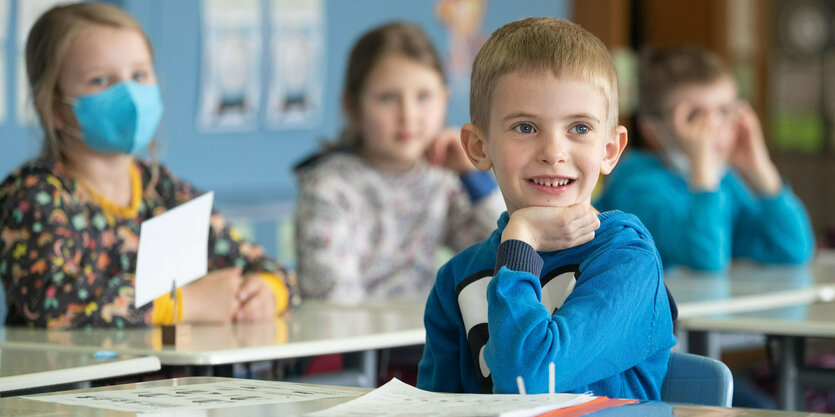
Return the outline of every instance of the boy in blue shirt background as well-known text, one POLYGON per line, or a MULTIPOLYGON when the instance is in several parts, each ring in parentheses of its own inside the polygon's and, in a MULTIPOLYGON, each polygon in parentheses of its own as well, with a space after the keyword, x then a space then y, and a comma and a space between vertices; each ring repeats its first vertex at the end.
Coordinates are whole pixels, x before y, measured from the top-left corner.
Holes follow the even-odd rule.
POLYGON ((617 125, 617 77, 609 53, 599 39, 576 24, 553 18, 530 18, 511 23, 497 30, 480 50, 473 65, 470 102, 471 123, 462 126, 461 141, 473 165, 484 171, 493 169, 507 207, 490 238, 461 252, 440 269, 425 309, 426 344, 418 375, 418 388, 448 392, 516 393, 516 377, 521 375, 529 393, 548 392, 548 364, 555 363, 557 392, 592 392, 603 396, 657 400, 674 340, 670 307, 663 281, 661 262, 649 233, 635 216, 619 212, 598 213, 589 202, 599 175, 610 173, 627 143, 627 129, 617 125))
POLYGON ((782 180, 768 153, 760 123, 750 105, 739 100, 736 85, 731 73, 718 56, 696 48, 683 46, 658 49, 645 53, 640 66, 638 125, 643 138, 655 151, 630 151, 610 177, 604 194, 596 205, 601 209, 619 209, 637 215, 652 233, 665 266, 683 265, 696 270, 719 271, 725 269, 733 258, 745 258, 768 264, 801 264, 813 255, 814 240, 809 219, 802 204, 782 180))

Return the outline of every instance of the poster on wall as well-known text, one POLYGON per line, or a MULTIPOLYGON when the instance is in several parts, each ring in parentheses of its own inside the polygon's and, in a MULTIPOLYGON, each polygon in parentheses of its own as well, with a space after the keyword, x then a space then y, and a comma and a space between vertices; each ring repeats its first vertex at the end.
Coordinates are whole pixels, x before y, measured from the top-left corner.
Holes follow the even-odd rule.
POLYGON ((272 0, 270 11, 270 71, 267 107, 265 114, 265 126, 270 129, 308 129, 318 125, 321 118, 324 78, 324 43, 325 35, 324 14, 321 0, 272 0))
POLYGON ((202 132, 248 131, 257 129, 257 117, 260 105, 262 40, 261 9, 261 0, 203 0, 202 53, 201 77, 202 81, 201 100, 198 110, 197 127, 202 132))
POLYGON ((454 96, 468 96, 471 66, 476 54, 489 35, 484 32, 483 27, 487 6, 487 0, 437 0, 436 17, 442 23, 447 33, 447 47, 443 59, 451 91, 454 96))
POLYGON ((34 125, 37 120, 36 114, 32 100, 30 96, 24 56, 26 41, 31 27, 42 14, 56 5, 63 4, 78 3, 74 0, 26 0, 17 2, 17 11, 16 52, 16 92, 15 105, 18 124, 24 125, 34 125))

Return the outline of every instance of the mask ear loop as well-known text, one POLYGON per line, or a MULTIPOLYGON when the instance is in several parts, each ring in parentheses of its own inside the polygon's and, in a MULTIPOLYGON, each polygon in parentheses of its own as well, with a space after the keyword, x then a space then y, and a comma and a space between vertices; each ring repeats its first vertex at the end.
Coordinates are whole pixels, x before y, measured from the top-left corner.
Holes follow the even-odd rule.
MULTIPOLYGON (((61 133, 65 133, 85 143, 82 132, 80 129, 71 128, 66 126, 57 131, 61 133)), ((76 105, 75 103, 75 99, 69 99, 62 95, 61 103, 69 106, 74 109, 76 105)))

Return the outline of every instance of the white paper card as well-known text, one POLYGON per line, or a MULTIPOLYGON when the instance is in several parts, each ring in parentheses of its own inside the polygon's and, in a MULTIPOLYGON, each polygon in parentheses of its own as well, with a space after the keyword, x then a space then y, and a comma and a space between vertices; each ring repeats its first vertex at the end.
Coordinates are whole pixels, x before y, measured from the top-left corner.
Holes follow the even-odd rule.
POLYGON ((590 394, 546 394, 524 395, 498 394, 454 394, 429 392, 413 387, 394 378, 383 386, 361 397, 327 409, 309 414, 316 417, 345 416, 372 416, 383 417, 406 416, 487 416, 518 417, 536 416, 551 410, 579 405, 597 398, 590 394))
POLYGON ((358 396, 360 392, 334 388, 276 381, 234 380, 222 382, 176 386, 166 386, 125 390, 101 390, 93 392, 80 392, 23 397, 32 400, 132 412, 150 413, 171 412, 176 411, 179 417, 179 411, 248 406, 252 405, 295 402, 337 397, 358 396))
POLYGON ((135 282, 136 292, 135 306, 139 308, 158 297, 170 292, 173 283, 180 287, 206 275, 208 262, 208 247, 209 225, 213 200, 213 191, 203 195, 142 223, 140 231, 135 282))

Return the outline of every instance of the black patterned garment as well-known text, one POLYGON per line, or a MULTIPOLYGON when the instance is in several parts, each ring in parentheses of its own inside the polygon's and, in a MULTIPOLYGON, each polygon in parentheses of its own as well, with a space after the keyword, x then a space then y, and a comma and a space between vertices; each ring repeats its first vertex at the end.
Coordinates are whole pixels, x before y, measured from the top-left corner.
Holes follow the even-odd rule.
MULTIPOLYGON (((134 305, 134 278, 141 222, 197 197, 200 193, 187 183, 176 178, 162 166, 136 162, 133 171, 135 210, 125 212, 100 201, 69 175, 61 163, 45 159, 38 159, 25 164, 6 178, 0 186, 0 277, 6 293, 9 310, 6 324, 28 324, 40 327, 61 328, 142 326, 151 324, 152 303, 138 309, 134 305)), ((295 277, 264 255, 261 247, 242 240, 238 234, 227 226, 223 217, 213 212, 209 242, 208 270, 239 266, 245 272, 263 272, 281 279, 289 300, 297 300, 295 277)), ((288 305, 287 300, 275 300, 278 305, 288 305)))

